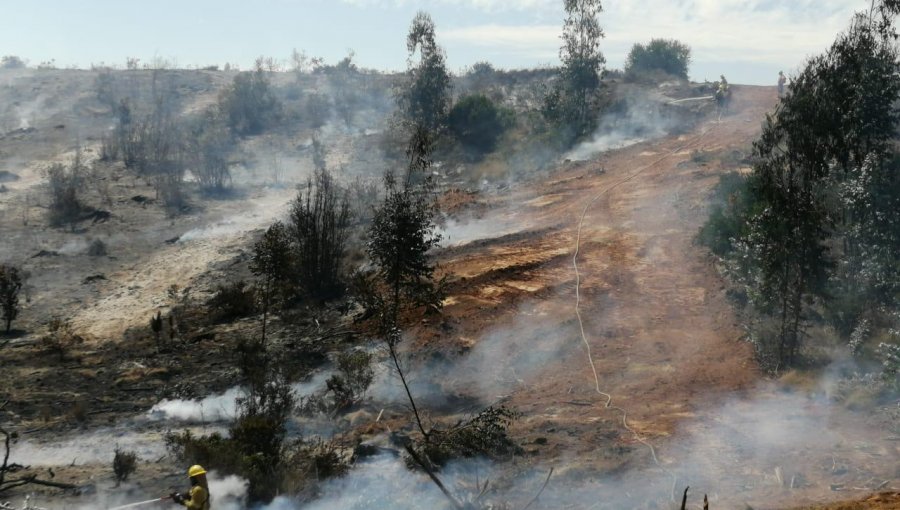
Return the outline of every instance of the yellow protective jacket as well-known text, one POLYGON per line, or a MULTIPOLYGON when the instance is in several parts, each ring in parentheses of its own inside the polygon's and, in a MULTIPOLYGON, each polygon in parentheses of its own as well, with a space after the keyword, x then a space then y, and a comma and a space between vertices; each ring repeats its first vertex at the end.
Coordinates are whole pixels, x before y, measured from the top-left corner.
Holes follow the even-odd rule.
POLYGON ((200 485, 194 485, 191 489, 187 498, 180 503, 190 510, 210 510, 210 498, 206 489, 200 485))

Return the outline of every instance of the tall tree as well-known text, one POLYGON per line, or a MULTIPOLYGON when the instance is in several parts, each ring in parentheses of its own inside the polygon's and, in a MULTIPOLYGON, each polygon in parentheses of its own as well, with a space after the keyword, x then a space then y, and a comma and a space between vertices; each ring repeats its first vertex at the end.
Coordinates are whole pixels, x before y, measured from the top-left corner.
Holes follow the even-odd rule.
POLYGON ((600 40, 605 36, 597 18, 602 11, 601 0, 564 0, 564 6, 567 16, 564 22, 562 38, 563 44, 560 50, 560 56, 563 66, 561 80, 557 88, 551 95, 549 108, 558 120, 566 121, 578 136, 590 133, 595 126, 595 108, 597 104, 597 94, 600 87, 600 73, 605 60, 600 48, 600 40))
POLYGON ((400 377, 420 430, 424 437, 428 437, 399 359, 397 348, 402 338, 400 319, 403 309, 421 306, 439 308, 442 300, 442 282, 435 282, 435 266, 428 253, 442 240, 434 220, 437 211, 430 177, 427 172, 431 165, 430 153, 433 141, 429 132, 419 125, 414 132, 407 149, 408 163, 405 178, 399 182, 391 171, 385 175, 386 199, 376 210, 369 232, 367 252, 375 267, 375 281, 370 283, 379 316, 381 333, 387 345, 392 362, 400 377), (420 174, 425 174, 425 178, 417 179, 420 174))
POLYGON ((421 126, 433 133, 440 132, 450 107, 450 93, 451 81, 446 66, 444 50, 436 43, 435 26, 429 14, 419 11, 412 21, 407 39, 408 61, 408 84, 398 98, 404 118, 411 124, 421 126), (418 52, 419 59, 416 63, 415 57, 418 52))
POLYGON ((261 339, 264 345, 266 340, 268 315, 272 304, 290 280, 291 269, 290 244, 287 229, 283 223, 275 221, 267 230, 256 244, 250 265, 250 269, 260 280, 259 292, 263 310, 263 317, 261 339))
POLYGON ((738 201, 745 228, 734 242, 735 252, 729 256, 730 264, 759 310, 776 318, 780 326, 773 345, 761 346, 774 356, 773 365, 795 362, 804 334, 804 321, 810 306, 821 302, 832 323, 848 334, 863 312, 880 304, 895 304, 900 285, 894 283, 900 275, 900 190, 897 185, 898 152, 895 146, 900 112, 895 101, 900 94, 900 79, 894 22, 900 1, 874 1, 872 10, 855 16, 849 29, 840 35, 826 53, 811 58, 793 80, 792 87, 765 124, 754 149, 756 162, 747 182, 747 200, 738 201))

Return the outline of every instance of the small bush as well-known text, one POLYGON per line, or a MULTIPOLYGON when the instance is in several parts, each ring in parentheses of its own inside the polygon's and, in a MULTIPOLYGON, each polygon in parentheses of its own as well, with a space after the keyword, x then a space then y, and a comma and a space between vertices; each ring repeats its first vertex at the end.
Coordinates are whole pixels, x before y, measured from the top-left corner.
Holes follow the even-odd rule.
POLYGON ((135 452, 122 450, 117 445, 114 450, 113 469, 114 475, 118 486, 122 482, 126 481, 129 476, 136 471, 137 465, 137 456, 135 452))
POLYGON ((60 362, 64 359, 67 352, 73 347, 78 344, 83 343, 84 339, 75 333, 69 321, 58 318, 52 318, 48 325, 48 334, 41 338, 40 342, 44 349, 59 356, 60 362))
POLYGON ((489 99, 482 95, 472 95, 462 98, 450 111, 447 122, 448 128, 463 145, 480 153, 491 152, 496 146, 497 141, 506 129, 508 123, 504 121, 504 113, 489 99))
POLYGON ((86 208, 81 202, 80 195, 84 183, 83 174, 83 169, 80 162, 80 158, 76 158, 75 162, 68 167, 59 163, 51 165, 46 171, 50 194, 49 217, 51 225, 58 226, 68 224, 73 228, 80 219, 86 208))
POLYGON ((697 241, 702 245, 707 247, 718 256, 723 257, 732 252, 734 248, 732 242, 745 232, 746 224, 742 220, 744 213, 750 205, 750 197, 747 187, 747 179, 738 172, 730 172, 722 175, 711 199, 711 208, 709 218, 699 231, 697 241))
POLYGON ((0 69, 20 69, 26 67, 26 62, 18 56, 12 55, 6 55, 0 58, 0 69))
POLYGON ((218 286, 213 296, 207 303, 212 315, 216 321, 226 322, 255 314, 257 310, 257 304, 254 289, 243 280, 239 280, 234 282, 218 286))
POLYGON ((88 246, 87 254, 92 257, 107 256, 107 246, 102 240, 98 239, 94 239, 88 246))
POLYGON ((328 390, 334 394, 334 404, 336 409, 342 409, 350 406, 361 399, 372 382, 374 377, 374 371, 371 364, 372 360, 372 355, 364 351, 354 351, 339 354, 337 361, 338 373, 330 377, 326 383, 328 390))
POLYGON ((219 116, 209 111, 193 127, 190 138, 190 164, 200 186, 205 190, 220 191, 230 185, 232 178, 228 158, 234 143, 233 137, 219 116))
POLYGON ((18 297, 23 285, 23 278, 20 270, 16 266, 0 264, 0 317, 5 323, 5 333, 10 333, 12 323, 18 316, 20 310, 18 297))
POLYGON ((320 93, 311 93, 306 99, 303 110, 308 125, 313 128, 317 129, 325 125, 329 118, 331 105, 327 95, 320 93))
POLYGON ((688 77, 688 70, 691 59, 691 52, 690 47, 676 40, 652 39, 649 44, 645 45, 638 43, 634 45, 628 55, 625 69, 626 79, 635 79, 641 75, 645 75, 654 71, 660 71, 670 75, 685 79, 688 77))
POLYGON ((456 458, 469 458, 481 456, 496 459, 510 456, 519 452, 520 448, 508 435, 508 429, 512 422, 520 416, 517 412, 504 406, 487 408, 466 422, 462 422, 447 430, 432 430, 427 439, 413 445, 414 449, 425 454, 426 458, 437 466, 442 466, 456 458))
POLYGON ((343 292, 343 268, 350 222, 350 204, 348 191, 335 181, 331 174, 324 166, 324 156, 320 156, 314 176, 307 181, 306 186, 300 188, 296 197, 291 204, 288 228, 294 248, 294 256, 295 266, 299 272, 299 285, 310 295, 317 298, 326 299, 338 296, 343 292))

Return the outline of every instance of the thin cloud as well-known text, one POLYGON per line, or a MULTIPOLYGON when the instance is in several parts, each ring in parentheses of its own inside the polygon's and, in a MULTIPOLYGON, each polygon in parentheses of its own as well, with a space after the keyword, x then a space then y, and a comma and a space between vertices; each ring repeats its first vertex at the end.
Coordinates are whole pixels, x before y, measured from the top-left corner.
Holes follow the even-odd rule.
MULTIPOLYGON (((606 3, 607 10, 601 15, 601 25, 607 35, 602 48, 611 66, 621 66, 632 44, 646 41, 653 37, 675 38, 692 46, 694 62, 740 62, 778 66, 799 64, 807 56, 821 51, 829 45, 836 33, 845 28, 854 10, 860 7, 859 2, 848 0, 826 0, 786 2, 731 0, 698 0, 692 1, 651 0, 643 2, 606 3)), ((452 45, 464 45, 489 51, 494 54, 532 55, 536 59, 555 58, 560 45, 560 25, 504 25, 495 23, 441 29, 440 38, 452 45)), ((527 3, 496 0, 455 0, 469 5, 527 3)))

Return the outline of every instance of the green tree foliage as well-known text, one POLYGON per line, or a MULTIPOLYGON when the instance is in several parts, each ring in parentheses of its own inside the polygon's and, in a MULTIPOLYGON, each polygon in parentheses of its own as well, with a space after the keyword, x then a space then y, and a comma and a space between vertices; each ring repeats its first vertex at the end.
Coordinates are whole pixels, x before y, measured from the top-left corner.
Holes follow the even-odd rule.
POLYGON ((628 55, 625 67, 626 77, 633 78, 648 72, 659 71, 682 78, 687 79, 689 66, 691 59, 691 52, 690 47, 676 40, 653 39, 646 45, 639 43, 634 44, 628 55))
POLYGON ((226 474, 236 474, 249 480, 248 495, 251 502, 270 502, 280 491, 290 477, 287 461, 302 452, 286 441, 287 421, 293 411, 296 401, 293 393, 285 378, 276 371, 263 369, 264 379, 250 383, 246 394, 236 400, 237 415, 229 427, 228 438, 216 433, 206 436, 196 437, 188 431, 167 434, 165 438, 167 447, 175 457, 188 464, 199 464, 226 474))
POLYGON ((384 183, 386 196, 384 202, 376 209, 369 233, 367 252, 375 266, 378 277, 389 291, 385 313, 388 329, 397 326, 400 311, 405 303, 415 306, 439 306, 439 293, 434 280, 435 266, 429 253, 441 240, 434 218, 437 212, 430 175, 418 184, 414 184, 416 177, 421 178, 431 166, 430 154, 432 143, 429 132, 419 128, 412 139, 407 154, 410 161, 404 181, 398 182, 395 175, 389 171, 385 176, 384 183))
POLYGON ((566 125, 576 137, 591 133, 596 125, 601 68, 605 63, 605 59, 599 48, 600 42, 604 35, 597 18, 602 11, 601 1, 597 0, 564 0, 564 7, 567 14, 563 28, 563 45, 560 50, 560 58, 563 64, 560 80, 545 98, 544 115, 550 120, 558 124, 566 125))
POLYGON ((482 95, 472 95, 462 98, 450 111, 447 121, 448 129, 464 146, 481 154, 490 152, 496 147, 496 143, 507 127, 502 110, 495 105, 493 101, 482 95))
POLYGON ((415 126, 421 126, 433 134, 441 131, 450 106, 450 95, 451 79, 446 67, 444 50, 436 44, 435 26, 430 16, 424 12, 419 12, 412 21, 407 39, 407 49, 409 53, 408 76, 408 83, 401 93, 398 99, 405 120, 415 126), (419 56, 418 62, 413 61, 417 51, 419 56))
POLYGON ((409 162, 404 180, 399 183, 392 172, 386 173, 384 181, 386 197, 380 206, 376 208, 372 222, 368 230, 367 253, 375 268, 372 274, 361 276, 365 302, 379 317, 380 332, 386 342, 391 359, 405 389, 419 429, 426 438, 427 434, 400 363, 397 348, 402 338, 400 319, 402 310, 423 306, 439 310, 443 296, 443 281, 435 282, 435 266, 428 253, 439 244, 441 238, 434 220, 437 210, 433 192, 433 183, 428 170, 431 166, 432 134, 422 126, 417 126, 411 138, 407 151, 409 162))
POLYGON ((261 66, 254 71, 242 72, 235 76, 232 84, 221 93, 219 100, 219 106, 228 125, 237 135, 244 136, 258 134, 270 127, 279 118, 281 106, 271 89, 269 80, 261 66))
POLYGON ((261 340, 265 343, 268 315, 271 307, 274 303, 283 299, 286 285, 291 281, 292 272, 290 238, 287 228, 282 222, 276 222, 266 230, 261 239, 254 246, 250 270, 259 280, 258 288, 262 305, 263 317, 261 340))
POLYGON ((796 362, 810 308, 818 307, 845 335, 854 329, 863 311, 887 305, 894 307, 900 294, 900 189, 897 178, 900 156, 894 145, 899 121, 896 99, 900 93, 897 50, 894 45, 893 17, 898 12, 891 2, 879 2, 871 13, 856 15, 849 29, 838 37, 828 52, 810 59, 775 112, 765 122, 761 136, 754 146, 756 163, 744 189, 726 212, 713 213, 713 223, 708 224, 706 242, 726 257, 732 272, 759 311, 774 318, 778 325, 776 337, 762 345, 774 365, 796 362))
POLYGON ((18 317, 20 308, 19 305, 19 294, 23 285, 21 272, 17 267, 10 265, 0 265, 0 313, 5 324, 5 333, 10 334, 12 322, 18 317))

